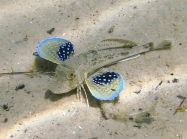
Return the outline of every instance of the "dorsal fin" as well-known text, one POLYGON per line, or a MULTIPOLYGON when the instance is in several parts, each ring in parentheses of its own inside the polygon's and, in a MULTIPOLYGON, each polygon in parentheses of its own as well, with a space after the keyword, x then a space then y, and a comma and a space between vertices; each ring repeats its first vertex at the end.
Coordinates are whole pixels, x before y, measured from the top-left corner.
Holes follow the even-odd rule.
POLYGON ((138 45, 134 42, 129 40, 121 39, 113 38, 115 39, 107 39, 100 41, 103 42, 99 45, 103 47, 103 46, 107 48, 104 49, 108 48, 112 48, 111 47, 113 48, 116 47, 120 47, 131 48, 135 46, 136 46, 138 45))

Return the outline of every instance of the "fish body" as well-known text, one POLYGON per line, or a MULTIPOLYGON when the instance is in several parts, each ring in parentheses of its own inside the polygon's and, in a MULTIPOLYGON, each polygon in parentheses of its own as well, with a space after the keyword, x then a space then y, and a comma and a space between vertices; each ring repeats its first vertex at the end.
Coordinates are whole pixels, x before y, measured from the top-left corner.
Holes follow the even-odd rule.
MULTIPOLYGON (((137 55, 140 54, 156 50, 168 49, 171 48, 171 41, 166 40, 157 45, 152 44, 154 43, 150 43, 140 46, 136 46, 136 44, 132 42, 124 39, 120 46, 107 46, 102 48, 90 50, 86 52, 80 54, 76 56, 74 56, 67 60, 59 64, 56 69, 56 73, 49 87, 49 90, 56 94, 68 93, 70 91, 76 88, 78 88, 84 83, 86 83, 90 91, 95 98, 102 100, 112 100, 124 89, 124 85, 125 83, 123 77, 119 74, 118 78, 114 78, 114 79, 115 80, 108 84, 104 84, 100 85, 94 83, 93 79, 99 77, 97 76, 102 76, 106 73, 111 76, 112 75, 108 72, 104 71, 104 72, 99 70, 102 68, 114 64, 137 55), (109 90, 106 89, 109 88, 109 90)), ((111 39, 105 41, 120 42, 117 40, 109 40, 111 39)), ((105 78, 109 81, 111 79, 105 78)))

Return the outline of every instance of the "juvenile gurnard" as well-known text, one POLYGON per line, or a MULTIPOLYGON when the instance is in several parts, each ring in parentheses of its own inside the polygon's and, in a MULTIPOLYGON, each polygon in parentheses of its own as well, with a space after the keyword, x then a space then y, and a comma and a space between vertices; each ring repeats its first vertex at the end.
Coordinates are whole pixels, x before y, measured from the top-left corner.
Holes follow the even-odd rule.
POLYGON ((102 45, 98 48, 93 49, 75 56, 74 55, 74 47, 72 43, 65 39, 61 38, 49 38, 40 43, 37 50, 39 56, 53 62, 58 64, 56 70, 55 75, 50 84, 49 88, 54 94, 58 94, 67 93, 72 90, 76 88, 79 93, 82 87, 85 92, 85 90, 83 86, 84 82, 88 87, 88 88, 91 93, 96 99, 103 100, 113 100, 121 93, 125 86, 125 82, 122 76, 115 72, 111 72, 101 69, 103 68, 117 63, 125 60, 139 56, 140 54, 156 50, 170 49, 172 44, 170 40, 165 40, 160 43, 156 45, 151 42, 141 46, 137 46, 134 42, 128 40, 120 39, 107 39, 102 41, 102 45))

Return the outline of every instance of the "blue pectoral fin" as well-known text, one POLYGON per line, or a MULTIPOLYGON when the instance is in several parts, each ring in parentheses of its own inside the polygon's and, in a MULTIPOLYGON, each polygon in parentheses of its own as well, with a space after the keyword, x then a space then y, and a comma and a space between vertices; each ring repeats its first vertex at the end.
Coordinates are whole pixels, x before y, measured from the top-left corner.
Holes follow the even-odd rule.
POLYGON ((123 91, 125 84, 125 82, 122 76, 115 72, 104 72, 102 73, 97 73, 91 76, 87 79, 86 78, 86 83, 91 93, 96 99, 103 100, 113 100, 123 91))
POLYGON ((53 37, 55 38, 48 38, 41 42, 38 47, 37 50, 38 55, 43 58, 57 64, 59 64, 64 61, 68 59, 69 57, 70 59, 70 56, 74 54, 74 47, 72 43, 67 40, 63 38, 59 38, 53 37))

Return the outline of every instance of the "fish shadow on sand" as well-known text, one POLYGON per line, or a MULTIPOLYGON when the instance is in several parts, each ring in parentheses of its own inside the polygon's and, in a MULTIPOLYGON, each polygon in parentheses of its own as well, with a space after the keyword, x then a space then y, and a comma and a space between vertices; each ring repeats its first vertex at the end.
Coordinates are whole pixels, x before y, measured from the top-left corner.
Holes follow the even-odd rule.
MULTIPOLYGON (((74 90, 71 90, 70 92, 62 94, 54 94, 49 90, 48 89, 45 93, 45 99, 48 99, 53 102, 56 101, 61 100, 59 99, 64 99, 70 97, 72 95, 76 95, 77 92, 75 88, 74 90)), ((86 90, 89 103, 89 106, 92 107, 99 107, 99 103, 100 101, 94 98, 91 94, 87 88, 85 88, 86 90)), ((84 93, 83 91, 81 95, 82 99, 82 102, 85 103, 86 103, 86 98, 84 93)))
MULTIPOLYGON (((55 75, 55 70, 57 66, 58 65, 54 63, 44 59, 37 56, 36 55, 34 65, 33 67, 35 71, 40 73, 43 74, 47 74, 47 76, 52 77, 55 75)), ((67 96, 72 95, 72 93, 62 94, 54 94, 49 90, 48 89, 45 93, 45 94, 44 98, 47 99, 51 100, 52 101, 56 101, 62 98, 67 96)))
POLYGON ((74 94, 75 90, 73 90, 67 93, 61 94, 55 94, 53 93, 49 90, 48 89, 45 93, 45 99, 49 99, 51 101, 57 101, 63 98, 64 98, 68 97, 74 94))
POLYGON ((55 72, 55 70, 57 66, 58 65, 54 63, 39 57, 35 57, 35 61, 34 66, 36 71, 39 72, 43 73, 48 72, 55 72))

